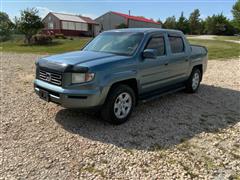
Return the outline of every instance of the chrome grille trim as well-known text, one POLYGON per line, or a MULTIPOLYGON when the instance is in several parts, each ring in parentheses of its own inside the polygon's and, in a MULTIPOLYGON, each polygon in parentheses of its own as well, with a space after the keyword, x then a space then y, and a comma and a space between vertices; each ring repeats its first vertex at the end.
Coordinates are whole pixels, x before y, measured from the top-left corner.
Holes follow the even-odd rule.
POLYGON ((62 85, 62 75, 60 74, 49 72, 41 70, 39 70, 39 79, 40 79, 44 81, 48 82, 52 84, 58 85, 58 86, 62 85))

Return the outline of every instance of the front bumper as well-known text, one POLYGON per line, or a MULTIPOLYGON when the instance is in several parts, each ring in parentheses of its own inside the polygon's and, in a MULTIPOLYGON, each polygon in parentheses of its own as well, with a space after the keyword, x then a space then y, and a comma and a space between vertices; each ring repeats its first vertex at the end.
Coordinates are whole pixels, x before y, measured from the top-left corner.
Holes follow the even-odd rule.
POLYGON ((35 91, 38 96, 41 89, 47 91, 49 94, 49 101, 60 105, 66 108, 93 108, 99 106, 100 106, 104 103, 105 95, 104 90, 100 90, 100 88, 92 89, 65 89, 62 87, 58 86, 36 79, 34 82, 34 89, 35 91))

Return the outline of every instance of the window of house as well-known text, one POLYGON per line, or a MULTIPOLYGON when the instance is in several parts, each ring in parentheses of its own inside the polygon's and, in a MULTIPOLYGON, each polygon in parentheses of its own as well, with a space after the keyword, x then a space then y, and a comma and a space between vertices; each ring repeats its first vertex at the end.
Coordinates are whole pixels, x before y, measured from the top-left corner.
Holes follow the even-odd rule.
POLYGON ((88 24, 84 23, 76 23, 76 30, 83 31, 88 31, 88 24))
POLYGON ((88 24, 84 23, 80 23, 82 24, 82 30, 84 31, 88 31, 88 24))
POLYGON ((75 30, 75 23, 73 22, 62 21, 62 28, 68 30, 75 30))
POLYGON ((76 30, 82 31, 81 30, 81 23, 77 23, 75 24, 76 26, 76 30))
POLYGON ((62 21, 62 28, 68 30, 75 30, 84 31, 88 31, 88 24, 84 23, 78 23, 72 22, 62 21))
POLYGON ((165 55, 165 46, 164 37, 155 37, 151 38, 147 45, 148 46, 144 49, 155 49, 157 52, 157 56, 161 56, 165 55))
POLYGON ((173 36, 169 36, 169 40, 172 53, 179 53, 184 52, 184 43, 182 38, 181 37, 173 36))
POLYGON ((73 22, 68 22, 68 29, 71 30, 75 30, 75 23, 73 22))
POLYGON ((68 29, 68 22, 64 21, 62 21, 62 29, 68 29))
POLYGON ((54 29, 54 26, 52 22, 48 23, 48 29, 54 29))

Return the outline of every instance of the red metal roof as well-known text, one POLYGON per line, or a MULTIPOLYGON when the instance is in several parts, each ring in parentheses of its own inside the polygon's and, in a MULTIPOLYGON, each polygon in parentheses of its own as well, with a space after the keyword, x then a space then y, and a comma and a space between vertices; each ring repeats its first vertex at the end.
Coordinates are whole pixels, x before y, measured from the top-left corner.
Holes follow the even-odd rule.
POLYGON ((161 23, 154 21, 153 20, 141 17, 128 15, 126 14, 116 12, 112 12, 111 10, 111 13, 121 16, 125 18, 130 19, 137 21, 147 22, 148 23, 161 24, 161 23))

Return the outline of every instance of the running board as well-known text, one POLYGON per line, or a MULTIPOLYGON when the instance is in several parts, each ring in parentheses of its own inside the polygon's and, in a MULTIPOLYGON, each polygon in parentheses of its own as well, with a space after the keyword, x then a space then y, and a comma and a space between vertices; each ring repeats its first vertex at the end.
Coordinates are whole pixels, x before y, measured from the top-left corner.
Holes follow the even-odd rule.
POLYGON ((180 87, 170 90, 162 92, 158 92, 160 93, 158 95, 155 91, 154 95, 151 95, 151 94, 145 97, 143 97, 141 98, 140 96, 140 101, 143 103, 145 103, 155 99, 157 99, 163 96, 177 92, 182 90, 185 89, 185 86, 181 86, 183 87, 180 87))

